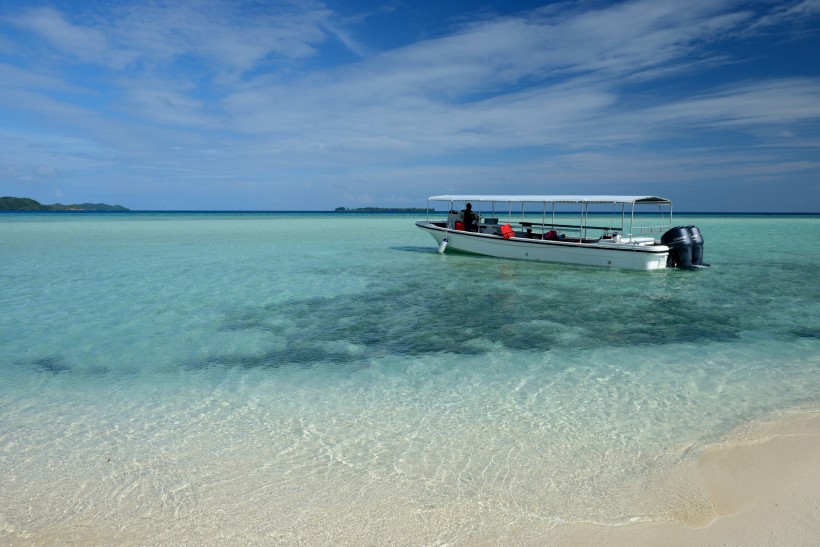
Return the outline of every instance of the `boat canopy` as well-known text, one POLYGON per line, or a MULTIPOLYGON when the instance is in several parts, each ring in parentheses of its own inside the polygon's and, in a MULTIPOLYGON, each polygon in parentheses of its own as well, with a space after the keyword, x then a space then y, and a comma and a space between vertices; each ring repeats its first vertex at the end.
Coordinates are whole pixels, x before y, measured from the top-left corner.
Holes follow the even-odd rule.
POLYGON ((427 201, 463 201, 476 202, 531 203, 565 203, 588 204, 648 204, 671 205, 671 201, 665 198, 654 196, 593 195, 441 195, 429 197, 427 201))

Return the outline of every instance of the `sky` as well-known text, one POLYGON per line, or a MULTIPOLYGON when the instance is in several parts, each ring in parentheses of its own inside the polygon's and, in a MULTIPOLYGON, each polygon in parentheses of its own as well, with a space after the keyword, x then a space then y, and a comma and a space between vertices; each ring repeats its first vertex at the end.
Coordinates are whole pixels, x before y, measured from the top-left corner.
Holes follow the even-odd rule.
POLYGON ((820 0, 648 0, 606 1, 316 0, 26 1, 0 0, 0 195, 32 198, 44 203, 105 202, 139 210, 330 210, 340 207, 425 207, 427 196, 442 194, 607 194, 656 195, 672 199, 678 212, 820 212, 820 0))

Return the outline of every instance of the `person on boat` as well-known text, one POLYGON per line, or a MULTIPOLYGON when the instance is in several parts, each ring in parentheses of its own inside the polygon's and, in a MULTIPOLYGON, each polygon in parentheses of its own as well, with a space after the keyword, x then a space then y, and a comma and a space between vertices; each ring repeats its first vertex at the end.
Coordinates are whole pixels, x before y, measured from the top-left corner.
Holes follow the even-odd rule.
POLYGON ((464 227, 465 231, 470 231, 474 232, 479 230, 477 230, 478 215, 472 211, 472 204, 468 202, 464 210, 462 211, 463 215, 463 219, 464 227))

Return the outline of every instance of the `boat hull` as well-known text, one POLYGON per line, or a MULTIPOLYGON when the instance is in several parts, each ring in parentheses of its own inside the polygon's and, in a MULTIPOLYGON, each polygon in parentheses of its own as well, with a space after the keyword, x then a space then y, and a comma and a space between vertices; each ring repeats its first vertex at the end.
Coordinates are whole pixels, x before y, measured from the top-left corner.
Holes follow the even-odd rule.
POLYGON ((622 243, 611 242, 583 243, 560 241, 539 240, 516 237, 506 239, 496 235, 446 229, 431 222, 417 221, 416 226, 431 235, 442 250, 454 250, 474 254, 502 258, 568 264, 609 267, 636 270, 645 270, 666 269, 669 248, 665 245, 622 243), (441 245, 446 237, 447 243, 443 249, 441 245))

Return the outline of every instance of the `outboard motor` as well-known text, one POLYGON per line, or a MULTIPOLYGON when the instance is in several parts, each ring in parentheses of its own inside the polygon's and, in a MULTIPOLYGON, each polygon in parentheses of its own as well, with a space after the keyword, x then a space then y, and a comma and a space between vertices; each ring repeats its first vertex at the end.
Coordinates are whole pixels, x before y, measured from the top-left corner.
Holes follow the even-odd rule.
MULTIPOLYGON (((692 269, 692 254, 693 244, 688 227, 679 226, 669 229, 661 238, 661 243, 669 247, 670 249, 667 259, 667 267, 675 267, 683 269, 692 269)), ((701 238, 701 250, 702 248, 702 236, 701 238)))
POLYGON ((703 264, 703 247, 704 241, 701 232, 696 226, 688 226, 689 235, 692 242, 692 265, 696 267, 700 267, 709 266, 703 264))

